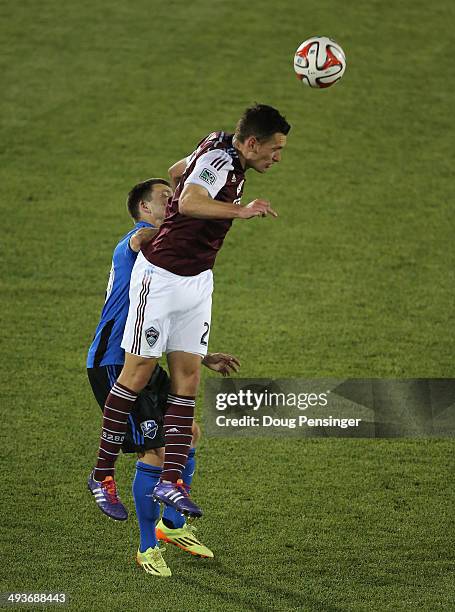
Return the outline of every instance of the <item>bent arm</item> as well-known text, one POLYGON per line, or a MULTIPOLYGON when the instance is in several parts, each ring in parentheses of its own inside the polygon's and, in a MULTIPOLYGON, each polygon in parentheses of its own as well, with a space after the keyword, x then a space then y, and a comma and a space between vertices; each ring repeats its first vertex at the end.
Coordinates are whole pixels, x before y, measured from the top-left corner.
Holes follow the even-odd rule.
POLYGON ((158 228, 151 228, 148 227, 140 229, 131 236, 129 243, 131 249, 135 252, 139 252, 144 244, 148 242, 154 238, 158 231, 158 228))
POLYGON ((208 191, 202 186, 190 183, 185 186, 179 199, 179 211, 182 215, 202 219, 234 219, 239 217, 240 206, 230 203, 218 201, 210 197, 208 191))
POLYGON ((175 190, 175 189, 187 167, 187 158, 183 158, 171 166, 168 171, 169 176, 172 189, 175 190))

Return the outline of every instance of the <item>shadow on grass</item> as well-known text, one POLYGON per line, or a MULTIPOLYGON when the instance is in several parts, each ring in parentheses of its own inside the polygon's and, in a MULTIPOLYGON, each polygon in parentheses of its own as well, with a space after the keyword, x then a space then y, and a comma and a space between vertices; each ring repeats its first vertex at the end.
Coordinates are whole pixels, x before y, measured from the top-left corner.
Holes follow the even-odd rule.
POLYGON ((235 606, 240 610, 251 610, 259 612, 268 612, 272 609, 277 611, 292 610, 327 612, 341 612, 341 608, 323 603, 300 591, 284 588, 271 583, 265 584, 233 570, 218 560, 204 562, 199 565, 197 573, 202 575, 200 580, 187 576, 180 578, 174 575, 176 580, 182 580, 186 586, 190 585, 210 593, 222 601, 235 606), (272 608, 260 603, 261 594, 265 594, 277 599, 272 608), (228 592, 226 587, 217 587, 217 577, 224 581, 228 580, 232 582, 228 592), (240 592, 245 588, 250 590, 256 594, 249 596, 240 592))

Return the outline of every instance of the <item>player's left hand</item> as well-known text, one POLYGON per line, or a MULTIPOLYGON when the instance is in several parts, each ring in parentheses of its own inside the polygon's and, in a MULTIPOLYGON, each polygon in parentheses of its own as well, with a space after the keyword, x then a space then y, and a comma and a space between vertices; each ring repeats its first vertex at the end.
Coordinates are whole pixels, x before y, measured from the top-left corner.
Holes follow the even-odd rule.
POLYGON ((208 353, 202 361, 203 365, 212 370, 218 372, 224 376, 228 376, 239 371, 240 363, 238 359, 234 356, 229 354, 219 353, 208 353))

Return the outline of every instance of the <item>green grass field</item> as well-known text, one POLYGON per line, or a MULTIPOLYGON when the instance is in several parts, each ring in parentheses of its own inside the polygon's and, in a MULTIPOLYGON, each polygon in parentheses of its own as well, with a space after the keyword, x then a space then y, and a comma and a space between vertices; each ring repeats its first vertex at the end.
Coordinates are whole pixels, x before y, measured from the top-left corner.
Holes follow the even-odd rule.
MULTIPOLYGON (((85 377, 85 356, 101 309, 113 245, 130 227, 123 200, 136 181, 165 174, 170 164, 190 152, 198 140, 213 129, 232 129, 243 108, 255 100, 276 105, 293 125, 282 163, 265 176, 249 175, 244 201, 259 197, 269 198, 281 217, 235 224, 216 263, 212 347, 239 355, 244 377, 454 377, 453 123, 454 67, 451 57, 455 7, 449 0, 357 3, 196 0, 192 2, 7 0, 0 3, 0 150, 2 327, 1 344, 2 467, 2 591, 67 591, 73 610, 149 611, 429 611, 454 609, 453 440, 330 440, 202 439, 194 491, 206 514, 199 527, 200 538, 215 550, 216 560, 197 560, 174 549, 165 553, 174 578, 156 580, 134 566, 138 530, 134 515, 125 525, 110 522, 96 509, 85 487, 99 436, 99 414, 85 377), (304 89, 293 76, 292 56, 299 43, 315 33, 337 39, 347 52, 348 66, 343 82, 327 92, 304 89)), ((131 509, 132 457, 120 460, 117 472, 122 497, 131 509)))

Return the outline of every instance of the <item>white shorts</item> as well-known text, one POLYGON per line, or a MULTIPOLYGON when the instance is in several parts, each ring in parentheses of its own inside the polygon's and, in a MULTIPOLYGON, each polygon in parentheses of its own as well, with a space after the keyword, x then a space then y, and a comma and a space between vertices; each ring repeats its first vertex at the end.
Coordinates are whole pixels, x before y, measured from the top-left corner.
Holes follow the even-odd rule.
POLYGON ((129 295, 130 303, 128 315, 121 346, 126 352, 145 357, 159 357, 164 353, 175 351, 182 351, 206 356, 207 352, 211 318, 211 309, 213 286, 212 270, 206 270, 195 276, 180 276, 152 264, 140 252, 132 271, 129 295))

